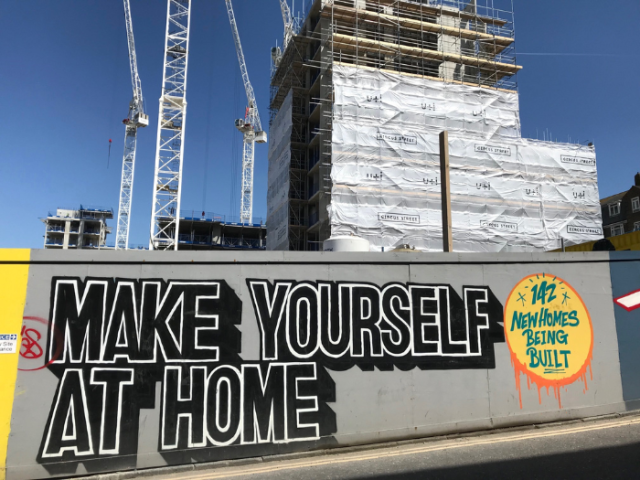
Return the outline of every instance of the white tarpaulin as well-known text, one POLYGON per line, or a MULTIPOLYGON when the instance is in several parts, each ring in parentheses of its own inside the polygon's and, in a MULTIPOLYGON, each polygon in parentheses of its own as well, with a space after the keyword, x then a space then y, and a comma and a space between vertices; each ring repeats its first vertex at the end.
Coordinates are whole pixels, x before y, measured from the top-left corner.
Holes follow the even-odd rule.
POLYGON ((290 91, 276 117, 270 129, 270 137, 268 157, 269 164, 268 173, 267 214, 267 250, 288 250, 288 218, 289 174, 291 155, 292 109, 292 91, 290 91))
POLYGON ((517 94, 374 71, 339 66, 335 68, 336 116, 333 125, 331 178, 333 183, 330 216, 332 235, 355 234, 365 237, 376 251, 407 243, 421 250, 442 250, 439 145, 438 133, 445 128, 449 131, 450 167, 454 251, 528 251, 559 248, 561 237, 570 243, 581 243, 602 237, 602 229, 594 149, 577 145, 534 141, 520 138, 517 94), (425 121, 434 118, 426 108, 421 114, 420 100, 435 105, 433 112, 443 113, 441 127, 425 121), (483 113, 475 116, 474 107, 483 113))
POLYGON ((519 102, 517 93, 448 83, 405 75, 334 65, 333 79, 335 88, 334 117, 337 121, 354 119, 371 125, 413 129, 431 129, 438 132, 443 130, 475 133, 488 138, 496 135, 514 138, 520 138, 519 102))

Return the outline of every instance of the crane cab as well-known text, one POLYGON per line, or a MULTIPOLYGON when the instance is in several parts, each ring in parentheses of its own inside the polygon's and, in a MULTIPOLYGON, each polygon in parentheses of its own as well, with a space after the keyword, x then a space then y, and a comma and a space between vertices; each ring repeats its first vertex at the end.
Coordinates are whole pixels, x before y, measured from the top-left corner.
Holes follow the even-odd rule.
POLYGON ((267 143, 267 133, 263 131, 258 131, 260 132, 256 132, 256 134, 255 141, 258 143, 267 143))
POLYGON ((147 127, 149 124, 149 116, 143 113, 140 113, 137 118, 136 125, 138 127, 147 127))
POLYGON ((238 130, 244 134, 249 132, 253 129, 252 128, 251 124, 247 123, 246 123, 244 119, 237 119, 235 122, 235 126, 238 130))

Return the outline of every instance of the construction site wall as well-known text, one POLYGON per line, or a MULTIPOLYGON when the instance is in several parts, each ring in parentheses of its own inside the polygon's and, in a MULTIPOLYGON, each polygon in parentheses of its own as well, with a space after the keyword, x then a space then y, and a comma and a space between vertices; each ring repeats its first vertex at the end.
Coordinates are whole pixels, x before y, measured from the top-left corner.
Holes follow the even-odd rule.
MULTIPOLYGON (((614 247, 616 251, 640 251, 640 230, 636 231, 608 238, 608 239, 614 247)), ((576 245, 566 246, 565 249, 568 252, 592 252, 597 241, 588 242, 576 245)), ((562 249, 558 249, 557 251, 562 251, 562 249)))
POLYGON ((346 254, 279 252, 72 252, 0 250, 0 479, 21 480, 151 468, 295 452, 603 415, 638 407, 640 396, 640 308, 640 253, 543 254, 346 254))
POLYGON ((368 239, 373 250, 387 250, 406 243, 425 251, 440 251, 442 247, 442 228, 439 133, 446 130, 449 134, 452 217, 454 250, 458 252, 518 252, 551 250, 559 247, 563 237, 570 245, 602 238, 602 222, 597 181, 596 158, 594 147, 521 139, 518 97, 517 92, 451 83, 381 70, 333 65, 335 97, 333 113, 330 222, 332 235, 354 234, 368 239))

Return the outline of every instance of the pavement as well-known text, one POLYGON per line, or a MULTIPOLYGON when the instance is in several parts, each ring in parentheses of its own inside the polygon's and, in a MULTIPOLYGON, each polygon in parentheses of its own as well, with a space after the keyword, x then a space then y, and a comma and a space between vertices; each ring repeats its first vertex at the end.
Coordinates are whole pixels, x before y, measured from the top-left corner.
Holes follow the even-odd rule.
POLYGON ((442 479, 490 479, 513 478, 518 480, 529 479, 640 479, 640 414, 633 415, 504 430, 494 432, 403 442, 393 444, 312 452, 311 456, 267 457, 226 463, 180 467, 182 471, 173 469, 142 471, 137 475, 128 474, 125 478, 140 478, 158 480, 202 480, 225 479, 249 480, 388 479, 393 480, 442 479))

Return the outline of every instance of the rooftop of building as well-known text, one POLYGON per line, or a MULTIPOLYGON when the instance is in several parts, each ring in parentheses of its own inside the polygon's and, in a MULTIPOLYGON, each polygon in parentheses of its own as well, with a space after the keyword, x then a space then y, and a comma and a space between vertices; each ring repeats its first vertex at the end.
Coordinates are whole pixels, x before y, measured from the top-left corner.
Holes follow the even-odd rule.
POLYGON ((601 205, 605 205, 611 203, 617 202, 621 200, 628 192, 629 191, 625 191, 620 193, 604 198, 600 200, 601 205))
POLYGON ((635 185, 632 185, 630 189, 624 191, 614 195, 604 198, 600 200, 600 205, 604 205, 616 202, 621 201, 627 193, 631 190, 636 189, 640 190, 640 172, 635 175, 634 180, 635 185))
POLYGON ((263 218, 259 217, 254 217, 251 223, 242 222, 239 216, 220 214, 213 212, 180 210, 180 220, 198 222, 203 222, 218 223, 229 226, 248 227, 261 228, 266 228, 266 224, 263 218))
POLYGON ((42 219, 42 221, 53 220, 66 220, 70 219, 81 220, 114 219, 114 210, 110 208, 85 205, 80 205, 79 208, 74 208, 58 207, 55 212, 49 211, 46 218, 42 219))

